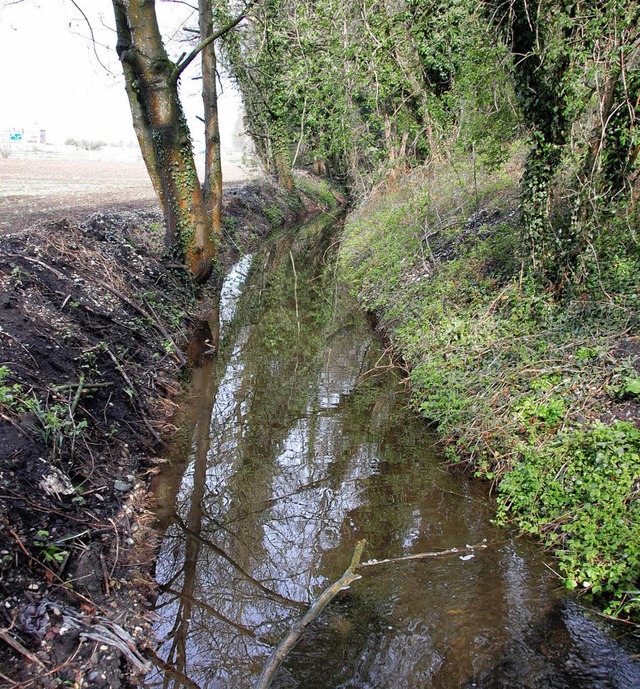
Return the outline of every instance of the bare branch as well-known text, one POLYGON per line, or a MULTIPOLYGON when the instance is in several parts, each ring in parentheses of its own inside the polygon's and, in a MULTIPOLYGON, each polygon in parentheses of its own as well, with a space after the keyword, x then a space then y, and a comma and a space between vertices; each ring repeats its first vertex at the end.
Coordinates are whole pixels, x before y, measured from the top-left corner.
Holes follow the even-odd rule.
POLYGON ((174 78, 177 80, 183 72, 199 54, 203 50, 210 44, 230 31, 242 21, 247 15, 250 9, 256 4, 258 0, 253 0, 246 5, 243 12, 220 29, 209 36, 195 47, 185 58, 178 61, 174 73, 174 78))
POLYGON ((308 626, 313 622, 340 591, 346 588, 361 577, 356 571, 359 565, 363 550, 366 544, 366 540, 361 540, 356 545, 350 565, 340 579, 325 589, 301 619, 295 623, 290 632, 274 651, 265 665, 259 678, 255 685, 254 689, 267 689, 271 686, 276 673, 284 659, 297 643, 308 626))
POLYGON ((488 548, 485 542, 474 545, 470 545, 460 548, 453 548, 441 551, 419 553, 400 557, 381 560, 372 560, 358 564, 360 568, 377 566, 385 564, 396 563, 426 559, 465 553, 474 553, 475 550, 488 548))
POLYGON ((176 4, 181 4, 186 6, 195 11, 199 11, 197 7, 189 3, 184 0, 161 0, 162 2, 176 4))
POLYGON ((93 28, 87 16, 80 6, 79 6, 75 0, 70 0, 70 1, 78 11, 79 11, 88 27, 91 36, 91 40, 94 52, 96 59, 103 69, 110 73, 111 71, 101 60, 98 54, 96 46, 97 44, 95 36, 93 30, 93 28))

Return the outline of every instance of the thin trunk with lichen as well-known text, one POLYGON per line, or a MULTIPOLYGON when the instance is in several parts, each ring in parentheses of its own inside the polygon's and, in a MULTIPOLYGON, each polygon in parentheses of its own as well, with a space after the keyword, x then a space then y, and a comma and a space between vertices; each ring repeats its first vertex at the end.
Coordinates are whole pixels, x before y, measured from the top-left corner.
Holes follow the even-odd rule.
POLYGON ((176 249, 189 270, 199 282, 206 280, 211 272, 216 248, 195 165, 189 131, 178 96, 178 80, 181 70, 168 58, 158 26, 154 0, 112 0, 115 12, 118 40, 117 49, 123 68, 134 124, 144 160, 163 207, 166 227, 165 244, 176 249))
MULTIPOLYGON (((214 43, 212 42, 202 50, 202 74, 203 80, 202 93, 204 106, 205 136, 206 147, 205 162, 204 201, 210 217, 214 237, 221 238, 222 234, 222 183, 221 148, 217 99, 216 69, 217 65, 214 43)), ((200 39, 204 40, 213 35, 212 14, 212 0, 199 0, 199 21, 200 39)))

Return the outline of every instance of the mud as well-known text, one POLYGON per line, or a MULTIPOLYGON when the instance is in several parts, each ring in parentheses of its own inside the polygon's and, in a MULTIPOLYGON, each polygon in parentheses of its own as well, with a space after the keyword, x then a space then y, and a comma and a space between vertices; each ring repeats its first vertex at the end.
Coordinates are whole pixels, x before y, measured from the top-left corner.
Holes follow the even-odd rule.
MULTIPOLYGON (((197 297, 185 271, 175 269, 174 261, 160 259, 163 230, 159 212, 143 203, 141 208, 124 210, 110 206, 77 222, 75 210, 65 219, 39 222, 2 236, 0 256, 0 687, 138 687, 138 678, 149 669, 145 652, 150 626, 149 609, 155 594, 151 576, 156 544, 147 502, 148 482, 162 460, 164 444, 176 431, 173 420, 189 367, 186 354, 191 331, 202 328, 217 289, 212 283, 197 297)), ((279 224, 319 211, 311 201, 291 213, 282 195, 269 183, 257 182, 226 189, 225 234, 219 273, 272 230, 274 213, 265 213, 265 208, 278 208, 279 224)))

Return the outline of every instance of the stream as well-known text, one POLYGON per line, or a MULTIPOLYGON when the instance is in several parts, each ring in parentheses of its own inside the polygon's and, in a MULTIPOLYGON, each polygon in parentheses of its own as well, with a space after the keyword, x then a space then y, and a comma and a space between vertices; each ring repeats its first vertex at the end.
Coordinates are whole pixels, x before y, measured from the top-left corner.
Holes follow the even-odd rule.
POLYGON ((434 432, 411 412, 404 380, 354 302, 333 280, 330 259, 335 256, 333 221, 322 218, 243 259, 225 280, 220 308, 221 342, 219 353, 195 369, 183 433, 155 486, 162 543, 157 563, 157 668, 146 677, 147 687, 252 688, 269 655, 318 595, 347 569, 357 540, 368 539, 363 560, 381 559, 483 543, 488 547, 441 557, 372 566, 362 570, 362 578, 340 593, 308 630, 280 668, 273 686, 282 689, 551 688, 640 688, 640 664, 625 648, 624 631, 589 612, 564 590, 551 561, 535 544, 491 523, 492 507, 487 485, 444 466, 434 432))

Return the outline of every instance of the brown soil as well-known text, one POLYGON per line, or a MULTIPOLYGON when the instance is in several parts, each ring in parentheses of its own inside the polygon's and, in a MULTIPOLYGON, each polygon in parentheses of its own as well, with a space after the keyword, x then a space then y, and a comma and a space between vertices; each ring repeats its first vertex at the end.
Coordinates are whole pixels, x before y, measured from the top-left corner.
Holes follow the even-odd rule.
MULTIPOLYGON (((16 228, 2 237, 0 252, 0 687, 136 687, 147 666, 143 651, 150 627, 149 610, 154 593, 151 576, 155 539, 147 507, 147 480, 162 456, 163 442, 175 430, 171 423, 181 389, 188 332, 199 321, 194 315, 204 302, 196 302, 185 271, 172 269, 158 258, 162 235, 161 220, 152 200, 113 191, 122 180, 101 181, 95 197, 104 209, 78 222, 76 218, 90 198, 70 189, 82 181, 72 176, 64 183, 60 197, 42 195, 31 215, 14 221, 7 199, 0 201, 3 222, 16 228), (79 202, 63 220, 33 222, 34 217, 47 217, 72 199, 79 202)), ((241 246, 250 250, 271 228, 263 207, 284 206, 283 198, 267 183, 253 183, 227 189, 224 262, 229 265, 241 246)), ((306 214, 319 210, 308 203, 306 214)))
MULTIPOLYGON (((61 217, 76 221, 99 208, 130 210, 158 208, 157 200, 144 165, 141 161, 67 160, 40 158, 23 159, 15 158, 0 159, 0 234, 11 232, 31 226, 35 220, 55 220, 61 217)), ((226 184, 235 184, 247 178, 247 172, 229 164, 224 170, 226 184)))
MULTIPOLYGON (((3 681, 36 685, 50 688, 68 680, 73 686, 120 687, 121 647, 135 649, 136 637, 144 638, 153 537, 139 516, 144 513, 145 487, 139 476, 153 467, 160 445, 159 439, 170 431, 169 421, 179 389, 177 378, 181 361, 169 342, 184 339, 186 321, 183 310, 191 298, 185 285, 135 242, 135 233, 158 217, 145 211, 122 213, 102 212, 79 226, 60 221, 5 236, 0 253, 0 366, 4 367, 0 388, 0 560, 2 608, 0 658, 3 681)), ((142 669, 133 650, 131 660, 142 669)))
POLYGON ((62 216, 70 220, 77 220, 97 208, 124 209, 157 208, 157 201, 143 163, 81 160, 75 161, 48 159, 0 159, 0 233, 12 232, 30 226, 38 219, 58 219, 62 216))

